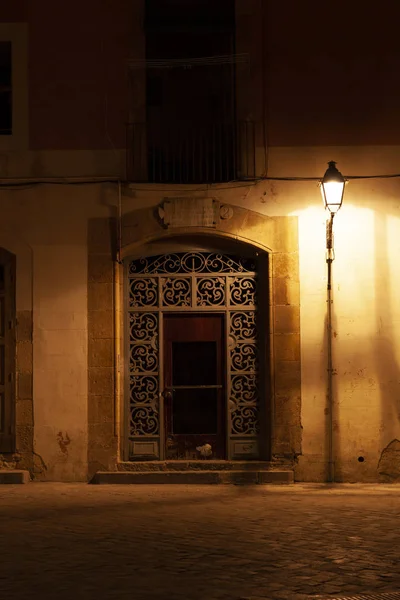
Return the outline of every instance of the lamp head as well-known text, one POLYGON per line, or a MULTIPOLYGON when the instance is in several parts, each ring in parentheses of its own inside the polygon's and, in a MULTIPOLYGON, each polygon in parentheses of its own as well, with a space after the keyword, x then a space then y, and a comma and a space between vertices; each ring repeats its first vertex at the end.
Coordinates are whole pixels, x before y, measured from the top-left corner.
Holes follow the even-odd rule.
POLYGON ((342 204, 345 184, 345 180, 343 176, 336 167, 336 161, 330 161, 327 169, 321 182, 321 190, 325 208, 329 210, 331 214, 336 214, 339 210, 342 204))

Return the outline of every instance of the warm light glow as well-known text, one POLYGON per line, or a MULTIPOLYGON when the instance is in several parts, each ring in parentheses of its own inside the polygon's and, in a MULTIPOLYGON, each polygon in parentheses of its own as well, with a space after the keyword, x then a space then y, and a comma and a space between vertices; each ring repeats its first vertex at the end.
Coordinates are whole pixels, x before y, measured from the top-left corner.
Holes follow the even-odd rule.
POLYGON ((344 182, 342 183, 335 181, 331 181, 321 184, 321 190, 322 194, 324 203, 331 213, 336 213, 340 209, 342 201, 344 182))
POLYGON ((337 212, 340 208, 342 203, 345 183, 343 175, 337 170, 335 161, 330 161, 328 164, 328 168, 321 182, 321 191, 325 207, 333 214, 337 212))

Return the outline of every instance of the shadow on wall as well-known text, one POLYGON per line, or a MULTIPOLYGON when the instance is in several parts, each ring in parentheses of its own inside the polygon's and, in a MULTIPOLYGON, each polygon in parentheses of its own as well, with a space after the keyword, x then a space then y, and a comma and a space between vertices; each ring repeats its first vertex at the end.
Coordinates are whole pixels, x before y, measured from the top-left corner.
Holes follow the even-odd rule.
POLYGON ((400 410, 400 370, 396 355, 396 345, 394 325, 395 319, 393 313, 391 293, 393 289, 390 265, 388 230, 388 216, 375 211, 374 215, 375 253, 375 304, 376 336, 373 350, 374 354, 380 397, 381 421, 379 429, 380 433, 380 448, 381 454, 377 468, 380 481, 387 483, 400 483, 400 434, 399 430, 400 410))
MULTIPOLYGON (((336 391, 337 377, 333 376, 334 386, 334 448, 336 481, 358 481, 366 476, 368 480, 377 478, 381 483, 400 483, 400 367, 396 354, 398 348, 395 325, 399 320, 393 309, 392 295, 395 284, 393 280, 395 257, 390 255, 392 251, 390 232, 387 228, 391 218, 396 218, 399 224, 398 216, 378 212, 376 208, 368 207, 372 211, 374 232, 370 241, 374 251, 373 266, 366 257, 364 263, 365 271, 374 268, 373 289, 374 314, 363 323, 360 316, 359 334, 358 338, 359 348, 354 353, 354 344, 347 348, 343 338, 339 349, 343 356, 347 356, 352 365, 365 365, 368 360, 372 372, 369 377, 360 374, 365 368, 351 374, 350 389, 340 391, 348 401, 353 397, 358 401, 358 421, 356 429, 363 428, 359 418, 364 419, 369 431, 379 431, 379 440, 369 440, 367 430, 363 433, 366 446, 370 441, 372 446, 376 446, 380 455, 372 470, 366 469, 363 475, 353 466, 345 462, 341 455, 339 422, 343 427, 343 434, 351 435, 354 428, 348 428, 349 423, 344 422, 341 413, 342 400, 336 391), (369 391, 373 392, 371 398, 377 397, 377 404, 369 404, 367 396, 369 391), (373 330, 368 338, 362 335, 369 328, 373 330), (370 383, 371 389, 367 386, 367 379, 370 383), (371 410, 376 406, 377 412, 371 410), (371 420, 376 419, 376 423, 371 420)), ((348 438, 345 445, 355 448, 356 441, 348 438)), ((365 291, 365 301, 369 302, 368 293, 372 290, 368 287, 365 291)), ((329 438, 329 418, 327 414, 327 446, 329 438)), ((333 314, 333 332, 337 331, 333 314)), ((360 466, 364 461, 364 456, 359 456, 360 466)), ((352 411, 351 419, 355 418, 356 412, 352 411)), ((333 356, 333 364, 339 364, 333 356)), ((346 415, 345 406, 342 415, 346 415)))
MULTIPOLYGON (((334 297, 332 294, 331 315, 331 339, 332 361, 333 368, 331 376, 332 394, 330 398, 329 389, 329 379, 330 375, 328 362, 329 326, 328 308, 329 296, 327 290, 327 308, 324 323, 323 348, 324 372, 326 376, 326 385, 325 408, 324 412, 325 418, 325 434, 324 438, 325 442, 325 482, 335 482, 340 481, 340 472, 337 472, 337 465, 340 464, 341 454, 340 417, 338 407, 338 399, 336 382, 337 378, 335 355, 334 333, 336 329, 336 317, 334 309, 334 297)), ((332 278, 332 292, 334 292, 333 277, 332 278)))

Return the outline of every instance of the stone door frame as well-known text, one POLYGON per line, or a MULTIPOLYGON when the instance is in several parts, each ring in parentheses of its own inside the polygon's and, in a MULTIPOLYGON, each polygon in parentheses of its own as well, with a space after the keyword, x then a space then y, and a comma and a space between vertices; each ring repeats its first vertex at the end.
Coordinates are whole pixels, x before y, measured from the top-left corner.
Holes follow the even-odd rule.
MULTIPOLYGON (((125 443, 122 449, 125 460, 164 460, 165 433, 163 429, 164 411, 162 393, 159 397, 159 413, 154 417, 158 419, 159 431, 157 435, 145 435, 131 439, 129 428, 130 416, 129 400, 130 396, 130 340, 128 316, 132 311, 129 306, 129 265, 138 258, 151 259, 151 256, 166 256, 181 253, 197 253, 246 256, 257 261, 256 277, 258 281, 258 295, 268 308, 270 304, 269 291, 265 283, 268 278, 268 254, 257 249, 250 245, 212 237, 203 238, 205 244, 200 246, 190 242, 190 236, 183 234, 177 237, 163 238, 141 248, 137 248, 135 254, 124 259, 124 358, 124 399, 121 413, 126 424, 123 428, 125 443)), ((229 433, 231 429, 229 403, 229 397, 226 397, 226 437, 225 441, 227 458, 244 460, 257 458, 265 460, 269 459, 271 454, 270 441, 271 434, 269 421, 271 393, 270 384, 270 365, 267 346, 269 323, 268 314, 258 311, 257 325, 262 329, 257 345, 260 366, 256 376, 259 380, 259 405, 258 418, 260 429, 259 435, 253 434, 233 435, 229 433)), ((161 330, 158 335, 159 346, 157 352, 159 364, 157 371, 157 379, 161 377, 158 390, 162 392, 163 365, 162 332, 164 315, 183 311, 177 307, 162 307, 158 303, 147 310, 154 314, 156 310, 158 326, 161 330)), ((221 306, 208 306, 204 308, 194 305, 184 310, 193 314, 219 314, 223 316, 225 327, 230 321, 230 316, 234 311, 225 304, 221 306)), ((229 377, 229 365, 231 361, 229 354, 229 328, 224 335, 224 352, 227 356, 225 370, 226 383, 224 386, 226 395, 232 383, 229 377)), ((235 271, 221 273, 222 278, 235 276, 235 271)), ((138 315, 143 314, 143 308, 132 312, 138 315)), ((197 275, 200 279, 207 274, 200 272, 197 275)), ((235 310, 243 311, 247 307, 243 306, 235 310)), ((153 276, 161 280, 165 275, 153 276)), ((224 292, 228 297, 229 293, 224 287, 224 292)), ((252 280, 254 273, 248 273, 252 280)), ((258 301, 254 308, 258 309, 258 301)), ((190 279, 196 277, 191 274, 190 279)), ((241 275, 246 277, 246 272, 241 275)))
MULTIPOLYGON (((236 241, 267 253, 269 264, 269 339, 271 405, 270 410, 271 434, 271 461, 293 461, 301 452, 302 429, 301 424, 300 315, 298 240, 298 228, 297 217, 270 217, 236 206, 228 206, 228 218, 218 220, 209 227, 166 227, 159 219, 156 207, 139 209, 123 215, 121 225, 121 260, 133 256, 149 254, 149 248, 187 236, 213 240, 236 241)), ((89 425, 88 455, 89 463, 89 477, 98 470, 111 470, 123 468, 126 441, 123 426, 123 388, 124 382, 123 333, 123 278, 122 267, 116 261, 115 235, 116 225, 114 219, 94 219, 89 221, 88 242, 88 330, 89 343, 88 364, 89 394, 88 403, 89 425), (103 352, 104 359, 98 354, 101 347, 103 352)))

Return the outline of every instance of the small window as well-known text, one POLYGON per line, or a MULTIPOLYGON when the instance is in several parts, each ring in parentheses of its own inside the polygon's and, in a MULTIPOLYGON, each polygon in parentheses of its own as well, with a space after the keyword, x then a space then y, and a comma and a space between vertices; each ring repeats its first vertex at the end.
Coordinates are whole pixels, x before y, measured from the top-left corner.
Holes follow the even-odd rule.
POLYGON ((145 29, 180 30, 191 30, 201 28, 225 29, 232 30, 235 25, 235 2, 230 0, 146 0, 145 5, 145 29))
POLYGON ((11 42, 3 41, 0 44, 0 135, 12 135, 12 74, 11 59, 12 55, 11 42))
POLYGON ((152 107, 158 107, 162 105, 163 95, 163 82, 161 77, 152 75, 148 77, 147 82, 147 106, 152 107))

